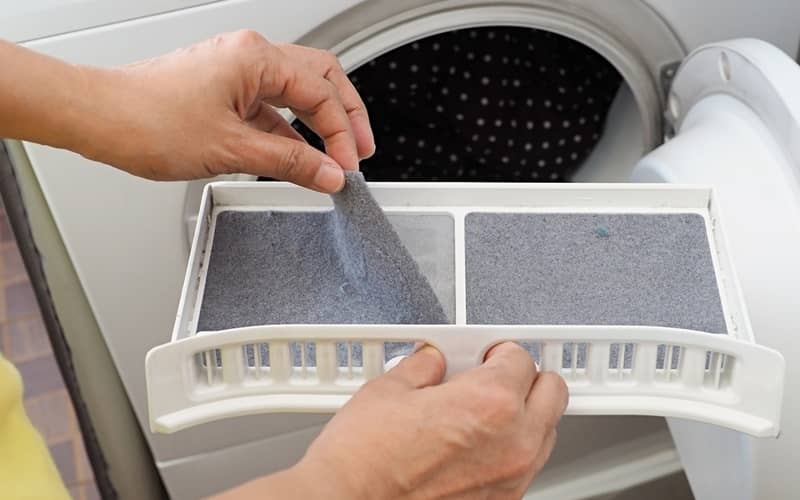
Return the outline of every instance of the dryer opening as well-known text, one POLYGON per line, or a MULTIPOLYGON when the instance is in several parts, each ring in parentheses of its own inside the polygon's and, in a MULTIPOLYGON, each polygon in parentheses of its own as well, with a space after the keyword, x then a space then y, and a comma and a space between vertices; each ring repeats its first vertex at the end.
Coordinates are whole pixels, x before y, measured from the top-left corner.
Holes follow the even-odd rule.
MULTIPOLYGON (((380 55, 350 73, 350 77, 367 105, 377 145, 376 155, 360 164, 368 181, 501 181, 510 182, 569 181, 592 154, 602 137, 606 120, 615 98, 624 86, 622 77, 610 62, 590 47, 565 36, 539 29, 504 26, 491 26, 455 30, 419 39, 380 55)), ((313 145, 323 148, 320 139, 302 123, 295 121, 295 128, 313 145)))

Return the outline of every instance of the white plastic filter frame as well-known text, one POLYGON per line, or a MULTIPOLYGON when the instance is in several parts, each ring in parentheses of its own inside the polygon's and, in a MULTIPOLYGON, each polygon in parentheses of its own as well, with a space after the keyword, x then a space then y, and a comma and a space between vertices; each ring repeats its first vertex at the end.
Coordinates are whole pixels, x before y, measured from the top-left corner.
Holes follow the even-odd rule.
POLYGON ((150 422, 153 432, 169 433, 211 421, 252 414, 282 412, 333 412, 345 404, 361 385, 385 372, 384 342, 413 341, 430 343, 442 352, 447 362, 446 378, 480 364, 489 347, 506 340, 534 344, 541 369, 562 374, 571 392, 567 414, 588 415, 616 414, 679 417, 720 425, 757 436, 777 436, 783 388, 784 359, 778 352, 756 344, 727 250, 719 213, 711 189, 668 185, 626 184, 558 184, 370 183, 372 193, 387 213, 449 213, 454 219, 456 324, 448 325, 268 325, 199 333, 196 329, 217 212, 224 209, 302 211, 330 209, 330 197, 284 183, 224 182, 207 185, 204 192, 172 341, 149 351, 146 362, 150 422), (727 335, 653 326, 573 325, 466 325, 464 246, 464 217, 474 211, 528 213, 695 213, 704 217, 728 331, 727 335), (362 348, 362 366, 339 366, 336 353, 340 343, 359 343, 362 348), (304 348, 313 342, 316 356, 314 366, 307 366, 304 348), (303 349, 300 366, 293 366, 292 349, 303 349), (574 351, 568 364, 563 359, 564 346, 574 351), (268 346, 269 363, 262 359, 262 346, 268 346), (610 355, 613 346, 620 351, 615 364, 610 355), (630 350, 631 363, 623 362, 625 349, 630 350))

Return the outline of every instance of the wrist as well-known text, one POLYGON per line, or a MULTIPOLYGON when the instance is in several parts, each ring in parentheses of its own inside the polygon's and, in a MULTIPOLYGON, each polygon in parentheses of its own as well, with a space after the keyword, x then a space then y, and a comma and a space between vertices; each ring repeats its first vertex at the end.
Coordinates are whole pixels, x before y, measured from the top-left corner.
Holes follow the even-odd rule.
POLYGON ((59 146, 76 152, 92 160, 113 164, 117 156, 125 154, 125 143, 132 143, 129 128, 125 125, 127 101, 132 101, 130 92, 125 91, 125 81, 118 76, 116 70, 86 66, 73 65, 76 98, 66 115, 67 125, 67 133, 63 139, 66 143, 59 146), (124 101, 118 96, 125 96, 124 101))
POLYGON ((356 500, 382 498, 387 498, 383 495, 377 494, 378 478, 367 478, 370 474, 364 470, 349 470, 346 464, 341 464, 337 467, 322 460, 306 457, 297 464, 285 472, 300 486, 305 498, 322 498, 334 500, 356 500))
POLYGON ((148 111, 142 104, 142 92, 134 81, 118 68, 104 68, 73 64, 64 64, 63 90, 57 101, 58 106, 51 106, 43 122, 46 126, 43 140, 34 140, 41 143, 73 151, 92 160, 120 167, 144 154, 144 145, 154 142, 142 136, 142 121, 156 118, 148 116, 148 111))

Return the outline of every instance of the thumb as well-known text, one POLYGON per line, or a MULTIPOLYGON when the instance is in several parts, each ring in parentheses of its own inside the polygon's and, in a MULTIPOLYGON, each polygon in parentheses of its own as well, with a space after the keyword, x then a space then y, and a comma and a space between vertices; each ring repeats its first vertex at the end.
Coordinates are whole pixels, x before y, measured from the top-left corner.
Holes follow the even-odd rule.
POLYGON ((439 384, 443 379, 445 372, 445 360, 441 353, 436 349, 430 345, 426 345, 411 355, 402 360, 398 365, 385 374, 414 388, 419 388, 439 384))
POLYGON ((324 193, 338 192, 343 188, 345 181, 343 170, 335 161, 323 153, 303 142, 286 137, 270 134, 244 126, 244 144, 241 153, 242 158, 241 167, 243 173, 270 177, 291 182, 324 193))

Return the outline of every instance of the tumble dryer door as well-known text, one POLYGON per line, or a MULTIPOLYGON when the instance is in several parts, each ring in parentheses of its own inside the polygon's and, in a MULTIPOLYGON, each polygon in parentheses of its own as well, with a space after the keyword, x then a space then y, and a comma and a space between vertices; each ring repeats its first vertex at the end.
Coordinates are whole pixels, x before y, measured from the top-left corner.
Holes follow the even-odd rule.
POLYGON ((759 342, 780 351, 787 360, 781 434, 778 439, 752 440, 741 434, 670 418, 669 425, 697 499, 722 498, 740 499, 771 498, 794 498, 800 495, 800 487, 788 468, 800 440, 800 395, 796 386, 800 377, 800 366, 791 361, 800 354, 800 340, 795 336, 800 328, 800 266, 797 259, 800 254, 800 98, 800 67, 777 48, 757 40, 737 40, 703 46, 692 53, 679 68, 668 97, 668 118, 675 136, 640 161, 633 174, 633 181, 702 184, 712 186, 727 220, 736 222, 726 225, 727 236, 754 330, 759 332, 759 342))

